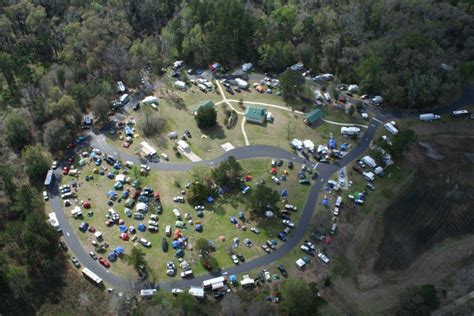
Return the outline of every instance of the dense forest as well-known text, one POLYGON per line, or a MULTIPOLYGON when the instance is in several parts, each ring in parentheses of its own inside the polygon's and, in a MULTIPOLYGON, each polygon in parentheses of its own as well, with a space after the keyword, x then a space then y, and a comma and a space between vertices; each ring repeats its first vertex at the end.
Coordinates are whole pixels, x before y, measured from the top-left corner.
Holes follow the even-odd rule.
POLYGON ((358 83, 364 92, 380 94, 392 105, 412 108, 432 105, 445 95, 453 92, 474 75, 474 1, 398 0, 187 0, 0 0, 0 81, 1 147, 12 149, 0 152, 0 265, 0 314, 21 314, 36 312, 43 303, 59 300, 65 259, 57 246, 58 237, 46 224, 39 192, 42 178, 50 163, 41 148, 56 152, 62 150, 73 138, 83 112, 107 108, 115 92, 114 80, 122 80, 132 87, 140 86, 140 70, 147 68, 156 74, 165 66, 180 58, 191 66, 205 68, 214 61, 232 67, 251 61, 259 71, 278 74, 299 60, 316 73, 325 72, 333 73, 343 82, 358 83), (45 147, 36 147, 41 142, 45 147))

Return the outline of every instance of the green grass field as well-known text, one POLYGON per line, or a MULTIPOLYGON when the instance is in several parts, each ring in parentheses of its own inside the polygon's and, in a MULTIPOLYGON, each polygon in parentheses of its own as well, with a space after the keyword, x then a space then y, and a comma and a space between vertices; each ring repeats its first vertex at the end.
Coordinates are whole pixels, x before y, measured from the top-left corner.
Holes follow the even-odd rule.
MULTIPOLYGON (((212 253, 212 261, 214 268, 232 266, 229 252, 232 241, 237 236, 241 242, 246 238, 252 239, 254 245, 251 249, 242 245, 237 248, 236 253, 242 253, 247 260, 265 254, 260 247, 266 240, 274 238, 284 227, 278 218, 270 220, 265 219, 251 220, 251 215, 245 208, 246 196, 239 193, 234 195, 221 197, 205 211, 205 215, 201 220, 205 230, 201 233, 196 232, 193 226, 188 225, 188 230, 183 230, 183 235, 189 238, 190 245, 194 245, 197 239, 202 238, 213 240, 216 246, 216 251, 212 253), (261 232, 258 236, 249 230, 244 231, 235 227, 229 220, 230 216, 237 216, 240 210, 245 211, 246 222, 242 223, 249 228, 255 226, 259 228, 261 232), (224 242, 219 241, 220 236, 227 238, 224 242)), ((171 211, 175 208, 179 209, 183 216, 187 211, 192 215, 193 220, 197 220, 196 213, 189 204, 175 204, 171 199, 179 194, 175 184, 176 180, 183 186, 186 181, 191 179, 191 172, 185 172, 181 173, 160 171, 151 173, 148 177, 141 177, 143 187, 149 185, 161 194, 164 209, 163 214, 159 216, 159 233, 139 232, 137 236, 146 238, 152 242, 152 249, 146 249, 139 245, 146 252, 149 265, 154 276, 160 279, 168 278, 165 274, 165 265, 168 260, 175 260, 175 252, 171 247, 167 253, 163 252, 161 248, 162 239, 165 235, 164 229, 166 225, 174 226, 176 219, 171 211)), ((105 216, 109 206, 106 205, 106 192, 112 188, 114 181, 109 179, 104 176, 94 175, 94 180, 88 182, 84 181, 84 176, 92 173, 93 166, 87 165, 82 171, 79 181, 78 200, 90 199, 94 216, 89 218, 84 211, 84 220, 103 233, 105 241, 109 242, 111 249, 119 245, 124 246, 127 254, 133 246, 133 242, 123 242, 119 237, 119 232, 117 226, 105 227, 105 216)), ((276 190, 287 189, 289 193, 289 202, 296 205, 300 209, 302 208, 310 187, 297 184, 297 171, 299 166, 295 165, 295 170, 291 171, 287 181, 278 186, 272 182, 269 172, 270 166, 270 159, 250 159, 241 162, 247 174, 252 174, 253 180, 249 183, 250 187, 258 180, 265 180, 268 185, 276 190)), ((65 211, 84 246, 87 251, 93 251, 91 241, 95 237, 90 233, 82 233, 77 229, 83 220, 76 220, 71 217, 69 207, 65 211)), ((187 248, 185 259, 192 264, 194 273, 199 274, 205 271, 199 263, 197 252, 187 248)), ((132 274, 131 268, 120 259, 110 269, 124 276, 132 274)), ((127 218, 123 212, 124 207, 123 203, 116 203, 113 207, 125 221, 126 226, 132 225, 136 227, 139 221, 127 218)), ((297 211, 292 216, 292 220, 297 222, 301 211, 297 211)), ((65 177, 63 183, 69 182, 73 178, 65 177)), ((148 217, 141 222, 148 223, 148 217)), ((173 239, 167 238, 170 243, 173 239)))
MULTIPOLYGON (((173 146, 176 140, 169 140, 166 136, 169 131, 176 131, 181 136, 187 128, 194 136, 188 142, 195 153, 203 159, 213 158, 224 153, 221 145, 229 141, 236 147, 244 146, 244 138, 241 131, 242 116, 238 115, 238 120, 233 128, 229 129, 225 127, 224 122, 225 117, 224 112, 227 106, 223 103, 216 106, 218 127, 208 130, 199 130, 191 111, 200 101, 210 99, 216 103, 222 100, 221 96, 215 91, 204 93, 198 90, 196 86, 192 85, 187 92, 171 90, 163 88, 156 91, 160 101, 158 112, 166 121, 165 131, 158 137, 151 139, 146 139, 141 136, 137 137, 134 144, 128 149, 122 147, 122 130, 114 135, 107 134, 107 141, 118 150, 126 150, 132 152, 139 151, 139 142, 146 140, 161 153, 165 153, 173 160, 179 159, 188 160, 182 156, 178 158, 174 156, 173 146)), ((338 142, 352 142, 348 139, 343 139, 340 134, 340 126, 321 123, 312 128, 303 123, 303 115, 294 113, 277 108, 267 107, 268 111, 273 113, 275 119, 273 123, 267 123, 262 126, 249 123, 244 124, 251 145, 262 144, 277 146, 283 148, 289 148, 288 144, 293 138, 306 139, 312 140, 315 144, 326 143, 331 132, 338 142)), ((261 94, 252 89, 231 95, 225 92, 228 98, 239 100, 241 97, 244 101, 244 107, 234 102, 233 107, 240 111, 244 111, 245 106, 254 102, 268 103, 290 108, 283 98, 274 94, 261 94)), ((357 118, 357 114, 351 117, 332 106, 322 108, 328 120, 352 123, 367 124, 367 121, 357 118)), ((137 120, 137 132, 144 115, 143 109, 136 112, 131 112, 128 117, 137 120)))

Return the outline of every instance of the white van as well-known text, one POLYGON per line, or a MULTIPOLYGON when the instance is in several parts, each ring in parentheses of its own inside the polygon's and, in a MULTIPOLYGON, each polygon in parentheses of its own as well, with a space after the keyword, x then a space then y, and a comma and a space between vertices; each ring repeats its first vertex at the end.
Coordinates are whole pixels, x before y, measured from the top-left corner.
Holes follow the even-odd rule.
POLYGON ((181 215, 178 209, 173 209, 173 213, 177 219, 180 219, 181 217, 181 215))
POLYGON ((165 229, 165 235, 169 237, 171 236, 171 226, 169 225, 167 225, 165 229))

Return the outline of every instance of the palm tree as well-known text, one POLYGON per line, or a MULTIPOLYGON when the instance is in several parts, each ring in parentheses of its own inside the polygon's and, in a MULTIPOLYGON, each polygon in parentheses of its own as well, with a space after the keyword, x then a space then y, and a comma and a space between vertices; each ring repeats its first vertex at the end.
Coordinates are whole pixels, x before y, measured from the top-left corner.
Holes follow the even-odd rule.
POLYGON ((125 256, 125 260, 127 264, 133 266, 134 270, 138 273, 140 274, 144 266, 146 269, 147 263, 147 262, 145 258, 145 254, 143 250, 139 248, 135 247, 133 247, 130 253, 130 254, 125 256))

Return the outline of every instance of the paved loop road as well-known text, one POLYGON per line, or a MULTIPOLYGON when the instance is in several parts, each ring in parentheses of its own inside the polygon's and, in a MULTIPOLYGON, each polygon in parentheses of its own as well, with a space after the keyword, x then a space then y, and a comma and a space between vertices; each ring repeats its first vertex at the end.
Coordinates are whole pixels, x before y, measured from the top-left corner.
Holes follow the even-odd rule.
MULTIPOLYGON (((201 284, 203 280, 226 273, 231 274, 240 274, 259 267, 267 266, 286 255, 291 250, 299 244, 306 232, 314 211, 320 190, 331 176, 339 169, 350 163, 367 149, 381 122, 408 115, 416 115, 421 111, 413 113, 389 111, 384 112, 380 109, 372 109, 377 118, 370 120, 368 128, 363 135, 358 145, 351 150, 345 157, 334 164, 318 164, 319 178, 313 184, 309 193, 298 224, 290 235, 288 241, 283 243, 279 248, 271 253, 232 267, 226 268, 221 271, 215 271, 190 279, 171 278, 159 283, 159 287, 164 290, 168 290, 174 287, 182 287, 201 284)), ((105 269, 92 259, 80 243, 76 233, 81 234, 72 229, 64 213, 57 185, 51 191, 51 204, 64 234, 64 238, 70 249, 83 265, 87 267, 109 284, 118 288, 128 289, 133 288, 133 278, 124 279, 105 269)), ((188 170, 195 165, 204 165, 213 166, 218 164, 228 157, 233 155, 236 159, 259 158, 267 158, 282 159, 312 166, 314 162, 306 160, 290 152, 280 148, 262 145, 253 145, 233 149, 214 159, 193 163, 167 163, 163 162, 157 163, 147 162, 154 170, 164 170, 183 171, 188 170)), ((103 135, 96 135, 91 133, 89 141, 91 146, 99 149, 108 154, 117 156, 123 161, 129 160, 138 163, 142 162, 138 157, 122 152, 118 153, 106 143, 103 135)), ((438 108, 431 111, 440 114, 444 114, 474 102, 474 87, 467 87, 460 98, 448 106, 438 108)), ((61 177, 60 167, 55 176, 61 177)), ((156 249, 160 245, 154 245, 152 249, 156 249)))

